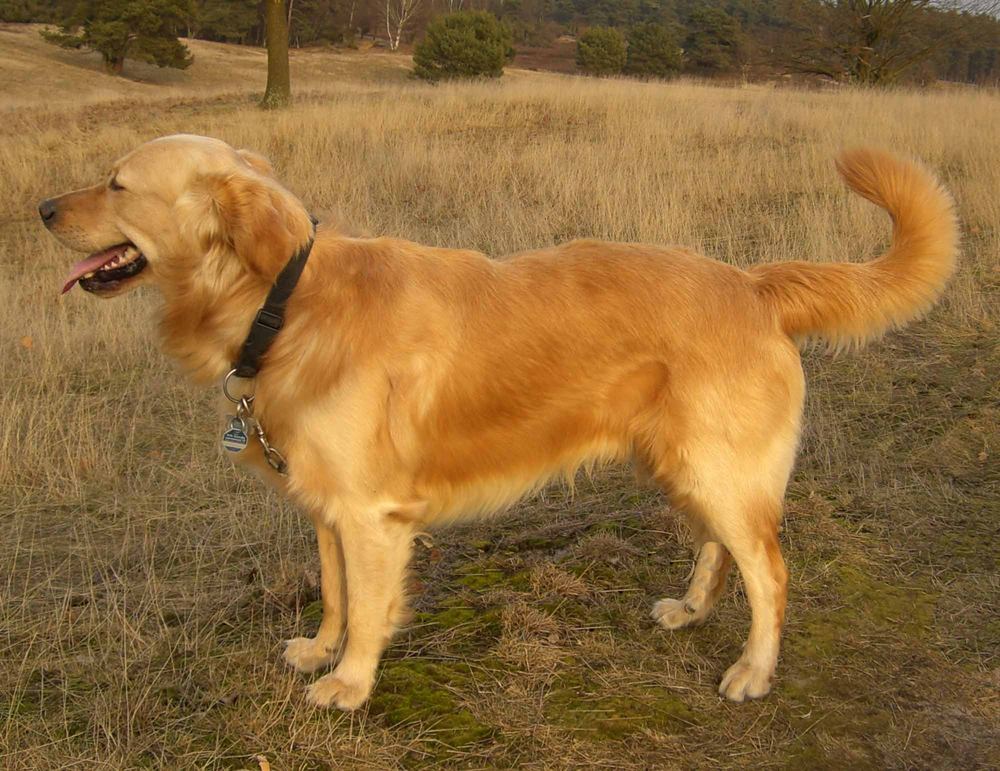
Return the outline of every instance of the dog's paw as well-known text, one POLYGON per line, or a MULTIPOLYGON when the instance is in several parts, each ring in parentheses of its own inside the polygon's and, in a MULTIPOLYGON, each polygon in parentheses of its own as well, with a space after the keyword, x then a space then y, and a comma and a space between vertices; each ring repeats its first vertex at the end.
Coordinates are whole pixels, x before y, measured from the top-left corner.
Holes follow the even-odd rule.
POLYGON ((373 683, 369 680, 353 680, 342 674, 339 669, 322 677, 307 688, 307 700, 312 704, 319 707, 326 707, 333 705, 344 711, 352 711, 360 707, 369 697, 373 683))
POLYGON ((652 610, 652 618, 665 628, 669 630, 674 630, 701 623, 708 614, 700 613, 687 602, 683 600, 664 598, 655 603, 652 610))
POLYGON ((311 673, 331 665, 336 655, 336 645, 332 648, 317 642, 314 638, 301 637, 287 640, 283 656, 286 662, 298 672, 311 673))
POLYGON ((771 688, 772 669, 757 667, 740 658, 726 671, 719 688, 719 694, 729 700, 740 703, 746 700, 760 698, 768 694, 771 688))

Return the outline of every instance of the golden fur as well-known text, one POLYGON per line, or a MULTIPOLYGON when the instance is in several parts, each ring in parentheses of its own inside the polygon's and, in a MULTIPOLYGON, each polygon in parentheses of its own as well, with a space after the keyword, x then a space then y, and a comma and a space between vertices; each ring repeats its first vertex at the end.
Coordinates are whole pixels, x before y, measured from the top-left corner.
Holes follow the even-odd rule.
MULTIPOLYGON (((805 390, 797 343, 817 337, 838 348, 863 343, 916 317, 937 299, 955 265, 958 232, 950 198, 926 170, 883 153, 860 149, 843 155, 838 166, 849 186, 893 215, 895 237, 887 254, 865 264, 783 263, 741 270, 682 249, 579 241, 496 260, 475 252, 434 248, 390 238, 358 239, 323 225, 280 332, 254 384, 256 415, 291 464, 287 478, 271 473, 255 445, 243 458, 306 510, 317 527, 325 612, 317 636, 289 641, 285 658, 302 672, 338 664, 308 689, 311 701, 353 710, 369 696, 382 650, 404 614, 403 579, 413 533, 433 524, 501 509, 560 475, 570 478, 582 464, 632 459, 687 513, 701 549, 686 597, 657 602, 652 615, 669 630, 704 620, 721 593, 732 561, 742 573, 754 617, 745 651, 723 677, 719 692, 736 702, 768 693, 776 662, 788 580, 776 535, 798 439, 805 390)), ((276 181, 266 160, 208 138, 175 135, 145 144, 117 163, 111 175, 124 191, 102 184, 56 198, 49 229, 69 247, 88 252, 129 240, 145 254, 149 267, 129 283, 152 282, 163 294, 162 343, 197 382, 216 384, 229 369, 273 278, 312 232, 306 208, 276 181)))

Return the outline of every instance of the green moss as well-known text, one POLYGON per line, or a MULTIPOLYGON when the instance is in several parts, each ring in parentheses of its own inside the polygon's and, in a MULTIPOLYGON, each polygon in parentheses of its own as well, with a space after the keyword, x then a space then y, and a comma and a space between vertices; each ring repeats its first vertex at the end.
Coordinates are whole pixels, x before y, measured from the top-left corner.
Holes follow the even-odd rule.
POLYGON ((369 714, 380 715, 390 727, 419 724, 420 728, 429 730, 436 744, 451 748, 464 747, 489 737, 493 728, 482 723, 455 699, 452 690, 468 688, 471 678, 466 665, 434 663, 416 659, 387 662, 375 690, 369 714))
POLYGON ((322 600, 316 600, 311 602, 302 609, 300 616, 300 621, 313 622, 319 622, 322 620, 323 612, 323 604, 322 600))
POLYGON ((574 561, 573 563, 561 564, 560 567, 594 585, 599 587, 616 585, 616 581, 621 581, 623 574, 622 565, 596 561, 574 561))
POLYGON ((891 625, 905 634, 922 636, 931 626, 933 618, 933 607, 936 597, 931 594, 912 587, 904 587, 878 581, 852 566, 842 566, 838 571, 839 581, 838 589, 841 596, 848 605, 847 612, 851 612, 880 626, 891 625))
MULTIPOLYGON (((973 518, 969 521, 949 522, 950 529, 939 532, 936 536, 935 542, 927 548, 937 554, 948 555, 949 563, 969 572, 995 573, 1000 571, 1000 551, 983 547, 984 538, 989 538, 989 529, 973 518)), ((973 501, 984 513, 989 512, 996 503, 983 496, 981 500, 973 501)))
MULTIPOLYGON (((500 588, 518 591, 528 591, 531 585, 529 572, 524 570, 511 571, 513 567, 511 561, 494 556, 480 559, 476 562, 458 567, 456 571, 457 576, 455 581, 458 585, 478 594, 493 588, 500 588)), ((471 596, 467 591, 465 596, 471 596)))
MULTIPOLYGON (((614 520, 600 520, 586 529, 588 535, 603 533, 620 536, 621 532, 620 523, 614 520)), ((637 501, 631 500, 635 496, 629 496, 629 505, 637 505, 637 501)))
POLYGON ((459 584, 475 591, 483 591, 489 588, 505 583, 506 576, 502 570, 496 569, 478 569, 472 568, 466 574, 457 580, 459 584))
POLYGON ((531 590, 531 581, 530 572, 526 570, 520 570, 508 576, 505 582, 505 587, 515 591, 525 592, 531 590))
MULTIPOLYGON (((830 589, 838 598, 834 609, 818 608, 797 621, 786 642, 785 670, 781 675, 778 690, 779 697, 795 707, 788 715, 793 721, 822 726, 817 730, 804 733, 788 748, 795 767, 813 767, 825 765, 834 760, 826 756, 818 734, 837 737, 858 736, 874 737, 892 731, 893 719, 889 710, 869 704, 857 703, 857 681, 846 673, 853 671, 864 671, 869 667, 872 639, 898 639, 901 647, 911 649, 915 640, 923 640, 932 626, 935 595, 913 587, 903 587, 880 581, 855 566, 840 566, 833 575, 830 589), (831 697, 840 703, 849 702, 856 704, 850 709, 824 709, 831 697), (807 717, 798 719, 800 709, 807 717)), ((865 758, 851 758, 852 767, 864 767, 865 758)))
POLYGON ((699 716, 681 699, 664 690, 635 688, 611 695, 587 677, 567 673, 559 678, 546 700, 545 709, 546 718, 562 728, 596 738, 617 740, 649 729, 664 733, 676 733, 701 722, 699 716))
POLYGON ((431 623, 443 628, 453 628, 470 622, 475 619, 477 614, 473 609, 465 607, 451 607, 436 613, 429 613, 425 612, 417 614, 416 619, 418 623, 431 623))
POLYGON ((891 731, 894 723, 892 714, 888 710, 872 707, 857 707, 847 710, 841 709, 821 710, 816 707, 799 720, 805 729, 787 747, 787 768, 809 768, 849 767, 853 769, 882 768, 868 743, 852 742, 852 755, 846 758, 841 754, 843 749, 828 749, 822 737, 848 738, 865 737, 869 742, 891 731))
POLYGON ((538 536, 529 536, 519 539, 516 544, 519 550, 534 550, 555 551, 559 549, 564 548, 576 540, 575 534, 567 535, 555 535, 547 534, 538 536))
POLYGON ((796 625, 797 631, 788 639, 789 647, 800 657, 818 660, 826 660, 839 655, 851 655, 851 637, 855 632, 868 633, 884 632, 903 638, 923 638, 932 627, 935 595, 912 587, 904 587, 883 582, 852 566, 842 566, 836 572, 834 589, 840 600, 839 606, 832 610, 821 609, 809 614, 796 625))

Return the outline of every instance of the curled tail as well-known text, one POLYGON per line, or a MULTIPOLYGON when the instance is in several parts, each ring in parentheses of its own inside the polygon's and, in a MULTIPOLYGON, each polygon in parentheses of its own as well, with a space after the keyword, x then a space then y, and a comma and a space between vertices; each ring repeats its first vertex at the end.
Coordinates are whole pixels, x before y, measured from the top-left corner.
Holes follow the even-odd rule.
POLYGON ((755 265, 751 269, 759 296, 773 307, 785 332, 796 340, 823 338, 835 349, 858 346, 916 318, 930 308, 939 297, 956 264, 959 235, 953 200, 931 173, 918 165, 869 148, 844 152, 836 166, 852 190, 888 211, 894 221, 892 244, 885 254, 865 264, 792 262, 755 265))

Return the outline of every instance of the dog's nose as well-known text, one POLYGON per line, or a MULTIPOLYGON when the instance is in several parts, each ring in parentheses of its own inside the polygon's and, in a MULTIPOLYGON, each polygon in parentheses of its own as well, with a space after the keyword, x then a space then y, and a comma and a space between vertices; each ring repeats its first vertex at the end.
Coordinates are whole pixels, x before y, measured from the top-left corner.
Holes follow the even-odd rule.
POLYGON ((51 224, 56 214, 57 210, 55 202, 51 199, 46 199, 41 202, 38 207, 39 214, 43 222, 47 225, 51 224))

